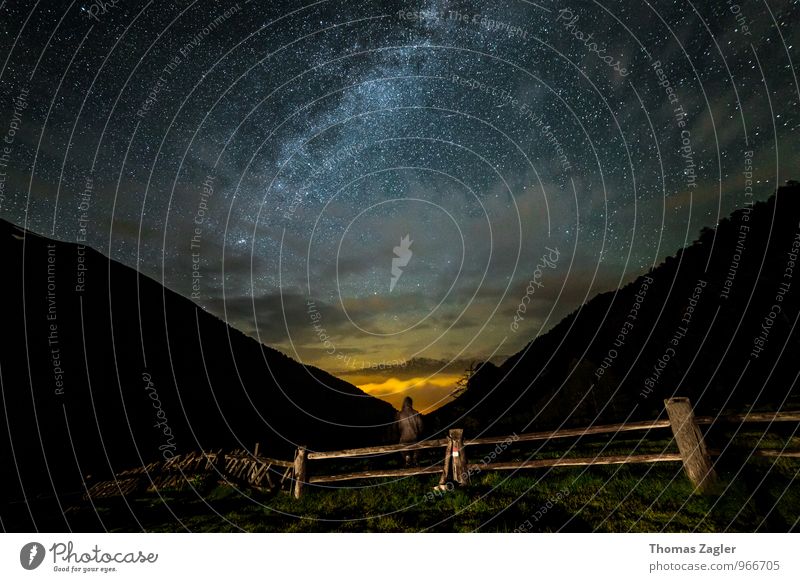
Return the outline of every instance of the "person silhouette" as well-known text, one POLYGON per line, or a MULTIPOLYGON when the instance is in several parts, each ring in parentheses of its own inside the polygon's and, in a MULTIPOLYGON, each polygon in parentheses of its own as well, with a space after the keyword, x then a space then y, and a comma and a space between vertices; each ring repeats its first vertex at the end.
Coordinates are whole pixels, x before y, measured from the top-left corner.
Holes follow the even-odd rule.
MULTIPOLYGON (((415 443, 420 438, 423 428, 423 423, 420 413, 413 408, 412 398, 408 396, 404 398, 401 410, 396 413, 396 420, 399 431, 399 444, 415 443)), ((416 464, 417 460, 417 451, 406 451, 402 453, 405 465, 416 464)))

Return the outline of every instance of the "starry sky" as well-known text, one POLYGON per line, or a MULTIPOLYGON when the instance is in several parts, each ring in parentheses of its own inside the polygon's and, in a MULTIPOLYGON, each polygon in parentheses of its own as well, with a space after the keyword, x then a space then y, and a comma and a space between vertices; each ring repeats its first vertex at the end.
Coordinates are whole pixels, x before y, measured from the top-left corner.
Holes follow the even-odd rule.
POLYGON ((641 2, 469 1, 166 2, 121 0, 114 2, 0 2, 0 216, 41 234, 88 245, 143 272, 269 346, 341 376, 396 405, 409 394, 423 411, 443 404, 466 366, 477 360, 502 361, 592 297, 631 281, 745 202, 747 178, 755 199, 766 199, 784 180, 800 176, 800 91, 797 78, 800 1, 641 2))

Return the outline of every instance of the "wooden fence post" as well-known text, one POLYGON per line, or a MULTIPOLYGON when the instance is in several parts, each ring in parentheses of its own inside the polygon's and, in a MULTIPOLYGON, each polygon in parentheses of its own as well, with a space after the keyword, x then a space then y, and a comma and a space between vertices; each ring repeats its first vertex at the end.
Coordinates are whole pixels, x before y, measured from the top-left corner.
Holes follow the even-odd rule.
POLYGON ((299 499, 301 496, 304 483, 306 479, 306 458, 307 452, 305 446, 298 446, 294 460, 294 498, 299 499))
POLYGON ((452 438, 448 438, 447 444, 445 448, 445 453, 442 473, 439 482, 439 486, 444 487, 448 480, 452 463, 452 456, 451 458, 453 443, 452 438))
POLYGON ((452 443, 452 470, 455 481, 460 485, 466 485, 469 481, 468 466, 463 439, 463 429, 452 429, 448 432, 452 443))
POLYGON ((693 411, 689 399, 684 397, 668 399, 664 401, 674 437, 681 455, 685 471, 688 477, 697 490, 702 493, 707 491, 713 484, 716 478, 711 459, 693 411))

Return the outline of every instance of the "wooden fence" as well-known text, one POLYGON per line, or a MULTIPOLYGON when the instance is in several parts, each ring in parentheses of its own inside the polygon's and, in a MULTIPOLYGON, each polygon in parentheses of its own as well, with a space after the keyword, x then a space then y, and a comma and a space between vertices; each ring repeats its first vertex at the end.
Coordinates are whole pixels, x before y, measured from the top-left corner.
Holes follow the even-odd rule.
POLYGON ((114 480, 101 481, 88 486, 85 497, 98 498, 128 495, 143 491, 157 491, 165 489, 191 487, 196 477, 210 477, 239 486, 246 486, 264 490, 278 489, 285 483, 289 483, 293 465, 291 462, 260 456, 257 444, 253 454, 241 449, 225 452, 221 450, 192 452, 117 473, 114 480))
MULTIPOLYGON (((179 485, 182 480, 201 472, 216 472, 223 481, 263 489, 275 490, 287 485, 296 499, 300 498, 306 485, 372 478, 385 478, 440 474, 439 485, 443 486, 450 481, 465 486, 476 471, 519 470, 563 466, 581 466, 638 463, 682 462, 686 474, 699 493, 707 491, 717 478, 710 458, 720 453, 707 447, 700 426, 722 423, 771 422, 800 422, 800 411, 740 414, 721 417, 695 416, 688 398, 673 398, 665 401, 667 419, 613 424, 502 436, 465 439, 462 429, 450 429, 447 437, 410 444, 387 445, 334 451, 308 451, 306 447, 298 447, 292 462, 261 457, 256 446, 254 455, 242 450, 225 453, 221 451, 192 453, 118 474, 116 480, 97 484, 87 491, 90 497, 125 494, 143 486, 150 490, 179 485), (539 441, 670 428, 679 453, 612 455, 589 457, 566 457, 500 462, 469 463, 467 451, 475 446, 539 441), (308 469, 311 461, 366 457, 390 453, 402 453, 444 448, 443 462, 428 466, 409 467, 400 469, 379 469, 319 476, 308 469)), ((757 456, 800 457, 799 451, 762 450, 753 452, 757 456)))
MULTIPOLYGON (((445 485, 449 480, 464 486, 475 471, 517 470, 561 466, 581 466, 638 463, 682 462, 686 473, 698 492, 706 492, 716 479, 711 458, 720 452, 707 449, 700 426, 728 422, 736 423, 753 422, 800 422, 800 411, 768 413, 754 413, 716 417, 695 417, 688 398, 673 398, 665 401, 667 419, 604 425, 513 435, 464 439, 462 429, 451 429, 446 438, 425 441, 410 445, 392 445, 323 452, 309 452, 303 447, 299 447, 295 455, 293 471, 293 494, 297 499, 301 496, 305 484, 311 484, 380 477, 398 477, 440 473, 439 485, 445 485), (611 455, 579 458, 569 457, 474 464, 469 464, 467 452, 470 447, 515 442, 546 441, 563 438, 646 430, 671 428, 679 453, 636 454, 632 455, 611 455), (308 471, 309 461, 316 460, 372 456, 377 454, 410 452, 444 447, 444 458, 441 464, 400 469, 373 470, 331 475, 315 475, 308 471)), ((756 451, 756 456, 777 456, 800 457, 800 451, 756 451)))

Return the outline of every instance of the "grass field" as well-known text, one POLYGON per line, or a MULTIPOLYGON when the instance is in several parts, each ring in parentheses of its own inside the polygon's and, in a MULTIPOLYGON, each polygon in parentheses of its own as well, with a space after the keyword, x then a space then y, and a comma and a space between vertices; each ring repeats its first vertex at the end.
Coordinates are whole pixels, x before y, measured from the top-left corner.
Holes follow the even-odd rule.
MULTIPOLYGON (((800 512, 800 458, 752 458, 742 465, 741 460, 758 443, 760 448, 780 448, 787 442, 785 438, 738 435, 732 448, 717 462, 718 482, 711 495, 695 495, 679 463, 539 469, 514 472, 476 471, 469 487, 433 493, 439 475, 343 482, 333 487, 307 486, 303 497, 297 501, 285 492, 267 494, 210 482, 198 475, 191 488, 147 493, 125 500, 118 498, 96 500, 94 507, 86 505, 70 512, 76 528, 140 531, 367 532, 472 531, 497 532, 529 531, 538 532, 571 531, 576 532, 797 531, 800 512)), ((567 453, 573 457, 628 452, 633 441, 622 441, 610 444, 584 443, 567 453)), ((671 450, 669 440, 635 441, 635 453, 671 450)), ((538 449, 537 459, 564 453, 564 446, 538 449)), ((524 449, 508 450, 503 457, 519 458, 524 449)), ((475 450, 470 458, 476 463, 480 452, 475 450)))

